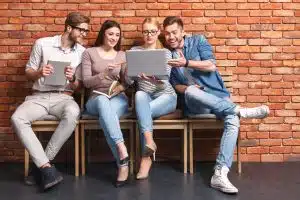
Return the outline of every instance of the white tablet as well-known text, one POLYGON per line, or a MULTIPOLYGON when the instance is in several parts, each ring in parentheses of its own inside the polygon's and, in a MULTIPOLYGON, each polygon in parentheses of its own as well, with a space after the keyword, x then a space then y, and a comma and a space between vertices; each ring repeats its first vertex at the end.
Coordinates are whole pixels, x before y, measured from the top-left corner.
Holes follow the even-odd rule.
POLYGON ((126 59, 128 70, 128 76, 132 77, 136 77, 142 73, 146 74, 147 76, 151 76, 153 75, 159 78, 163 79, 167 79, 168 78, 167 69, 166 71, 167 66, 167 62, 166 55, 167 53, 165 49, 156 49, 152 50, 130 50, 126 51, 126 59))
POLYGON ((72 63, 68 62, 56 61, 49 60, 48 63, 48 64, 52 65, 54 69, 54 73, 50 74, 50 75, 45 77, 45 79, 44 84, 47 85, 62 86, 66 84, 66 79, 64 71, 65 71, 65 67, 69 66, 72 63))

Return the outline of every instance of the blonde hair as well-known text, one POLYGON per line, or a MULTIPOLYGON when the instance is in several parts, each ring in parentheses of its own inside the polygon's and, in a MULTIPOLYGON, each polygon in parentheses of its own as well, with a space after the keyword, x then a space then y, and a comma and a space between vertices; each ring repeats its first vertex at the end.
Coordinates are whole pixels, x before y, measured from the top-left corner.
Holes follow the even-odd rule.
MULTIPOLYGON (((142 23, 142 26, 147 23, 156 25, 158 29, 159 30, 160 30, 160 26, 159 22, 156 18, 152 17, 147 17, 147 19, 146 17, 142 23)), ((160 49, 164 48, 160 40, 159 41, 159 37, 156 42, 156 49, 160 49)))

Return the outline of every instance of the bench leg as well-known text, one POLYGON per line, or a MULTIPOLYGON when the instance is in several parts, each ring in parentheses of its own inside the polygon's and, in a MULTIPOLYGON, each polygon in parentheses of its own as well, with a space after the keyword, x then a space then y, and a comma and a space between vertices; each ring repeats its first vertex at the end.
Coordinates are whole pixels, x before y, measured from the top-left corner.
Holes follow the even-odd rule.
POLYGON ((75 129, 75 176, 78 177, 79 175, 79 126, 78 123, 75 129))
POLYGON ((132 124, 130 129, 129 130, 129 136, 130 152, 130 174, 133 175, 134 161, 134 130, 133 132, 134 128, 134 125, 132 124))
POLYGON ((82 176, 84 176, 86 172, 85 165, 85 139, 84 124, 81 124, 80 128, 81 130, 80 129, 81 139, 81 172, 82 176))
POLYGON ((242 173, 241 160, 241 148, 240 143, 241 143, 240 139, 240 135, 238 136, 237 145, 237 155, 238 169, 238 174, 240 175, 242 173))
POLYGON ((189 168, 190 174, 192 174, 194 173, 193 162, 193 128, 191 124, 189 126, 189 164, 190 170, 189 168))
POLYGON ((135 130, 136 138, 135 136, 136 140, 136 149, 135 154, 136 152, 135 157, 135 170, 137 174, 139 168, 140 152, 141 143, 140 142, 140 138, 138 126, 136 123, 135 128, 136 132, 135 130))
POLYGON ((188 145, 187 140, 187 126, 185 126, 184 131, 184 141, 183 146, 184 144, 184 174, 188 173, 187 172, 187 143, 188 145))
POLYGON ((29 154, 27 150, 25 148, 24 153, 24 176, 27 177, 29 172, 29 154))

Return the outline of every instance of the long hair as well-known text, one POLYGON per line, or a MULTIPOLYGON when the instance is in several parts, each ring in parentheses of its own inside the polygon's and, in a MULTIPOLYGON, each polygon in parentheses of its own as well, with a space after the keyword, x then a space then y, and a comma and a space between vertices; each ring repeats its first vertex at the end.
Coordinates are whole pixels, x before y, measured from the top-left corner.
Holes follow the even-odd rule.
MULTIPOLYGON (((147 17, 147 19, 146 17, 142 23, 142 26, 147 23, 157 25, 155 26, 159 29, 157 30, 160 30, 160 26, 159 22, 156 18, 152 17, 147 17)), ((156 42, 156 49, 160 49, 164 48, 159 38, 158 38, 156 42)))
POLYGON ((95 42, 94 46, 98 47, 104 44, 105 31, 110 28, 115 27, 119 29, 120 31, 120 37, 117 43, 114 47, 114 48, 116 51, 120 51, 121 47, 121 39, 122 37, 121 32, 121 28, 119 23, 115 21, 111 20, 106 20, 102 25, 100 30, 99 31, 97 38, 95 42))

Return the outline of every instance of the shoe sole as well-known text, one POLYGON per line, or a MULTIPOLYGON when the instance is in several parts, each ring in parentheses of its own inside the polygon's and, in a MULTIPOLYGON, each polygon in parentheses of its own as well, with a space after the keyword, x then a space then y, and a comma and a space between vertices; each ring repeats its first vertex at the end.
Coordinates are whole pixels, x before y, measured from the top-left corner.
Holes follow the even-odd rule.
POLYGON ((149 157, 147 156, 152 156, 155 151, 151 148, 150 148, 147 146, 145 146, 144 155, 142 156, 149 157))
POLYGON ((49 189, 60 183, 62 180, 63 182, 63 177, 61 176, 59 176, 56 180, 46 185, 45 186, 43 189, 44 191, 49 189))
POLYGON ((239 192, 237 191, 227 190, 217 185, 210 184, 212 185, 209 185, 213 188, 218 190, 224 193, 231 194, 236 194, 239 192))

